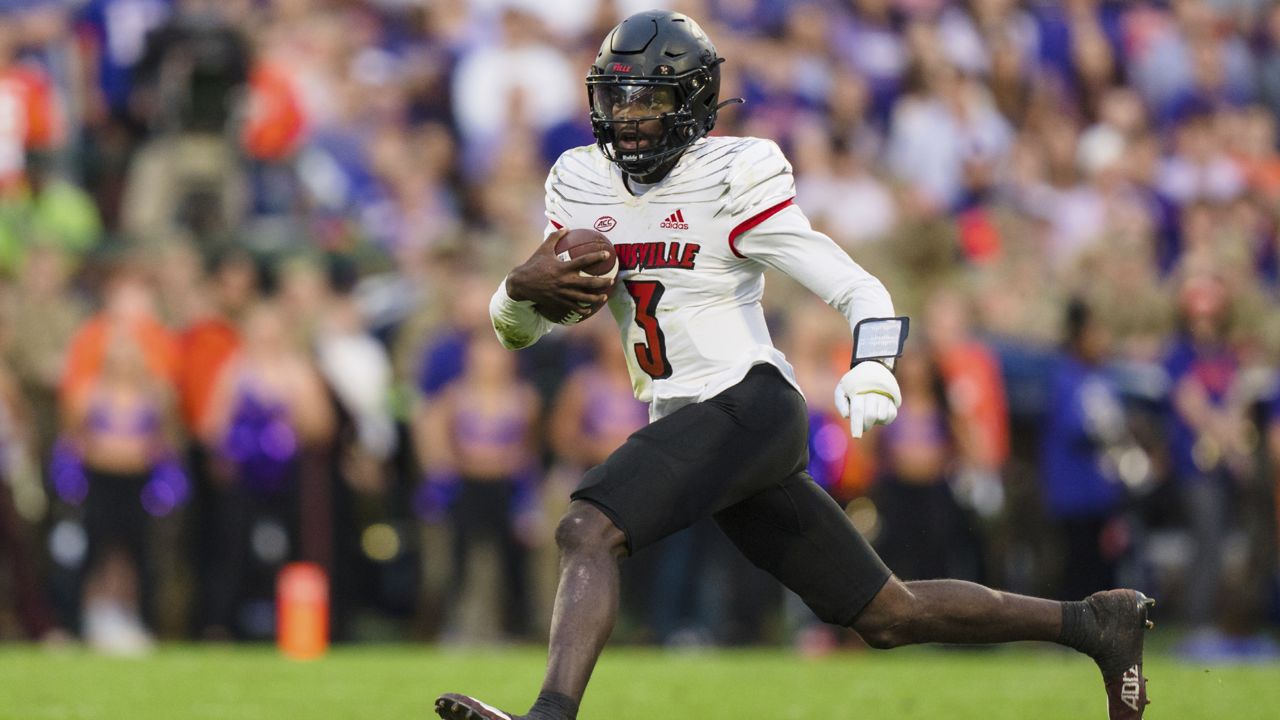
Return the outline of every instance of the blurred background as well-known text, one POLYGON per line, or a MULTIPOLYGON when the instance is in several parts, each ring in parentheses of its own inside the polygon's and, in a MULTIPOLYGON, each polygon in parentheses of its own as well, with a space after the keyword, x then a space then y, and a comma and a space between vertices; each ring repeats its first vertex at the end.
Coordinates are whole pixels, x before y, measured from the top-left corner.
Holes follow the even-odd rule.
MULTIPOLYGON (((330 578, 332 635, 339 641, 539 642, 545 632, 557 561, 551 531, 577 478, 647 420, 622 367, 615 327, 603 319, 558 332, 521 354, 501 351, 488 325, 487 299, 505 272, 540 242, 544 172, 563 149, 592 142, 582 80, 604 33, 623 17, 654 3, 617 0, 2 0, 0 21, 0 639, 81 642, 106 653, 144 654, 159 640, 267 640, 276 632, 276 574, 289 561, 317 562, 330 578)), ((811 404, 811 468, 902 578, 963 577, 1019 592, 1069 599, 1119 584, 1159 596, 1161 625, 1179 627, 1177 652, 1206 659, 1275 658, 1280 609, 1276 495, 1280 485, 1280 3, 1263 0, 968 0, 723 0, 672 4, 700 21, 726 59, 723 96, 748 100, 722 113, 716 133, 774 138, 794 161, 800 207, 857 260, 882 278, 915 329, 897 373, 907 400, 896 423, 855 444, 829 402, 849 353, 843 318, 785 277, 771 277, 767 302, 775 339, 795 366, 811 404)), ((697 526, 626 562, 621 642, 675 645, 790 644, 814 654, 857 641, 816 621, 709 526, 697 526)))

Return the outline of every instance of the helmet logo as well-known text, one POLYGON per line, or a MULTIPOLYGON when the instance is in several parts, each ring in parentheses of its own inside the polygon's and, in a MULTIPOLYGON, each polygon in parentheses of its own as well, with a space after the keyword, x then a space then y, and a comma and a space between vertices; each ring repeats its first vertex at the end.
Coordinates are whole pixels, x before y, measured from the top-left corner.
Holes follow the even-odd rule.
POLYGON ((615 219, 610 216, 602 216, 595 221, 594 228, 598 231, 603 232, 607 232, 613 229, 617 223, 615 219))
POLYGON ((632 71, 632 66, 628 64, 614 63, 610 69, 612 72, 629 73, 632 71))

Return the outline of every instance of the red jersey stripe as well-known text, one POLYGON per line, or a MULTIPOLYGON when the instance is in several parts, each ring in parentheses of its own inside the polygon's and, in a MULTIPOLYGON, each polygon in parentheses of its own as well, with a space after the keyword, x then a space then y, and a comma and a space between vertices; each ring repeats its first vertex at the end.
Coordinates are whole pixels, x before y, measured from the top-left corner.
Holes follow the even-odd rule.
POLYGON ((794 196, 754 215, 733 228, 728 237, 729 248, 738 258, 746 258, 737 249, 734 244, 738 237, 762 223, 770 217, 794 203, 794 196))

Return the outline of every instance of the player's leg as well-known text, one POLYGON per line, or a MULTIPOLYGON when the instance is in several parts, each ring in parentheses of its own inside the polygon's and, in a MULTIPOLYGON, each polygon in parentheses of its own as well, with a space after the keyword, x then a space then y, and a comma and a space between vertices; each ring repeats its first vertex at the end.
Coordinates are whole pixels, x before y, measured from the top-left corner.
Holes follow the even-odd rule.
POLYGON ((573 699, 575 707, 582 697, 597 660, 614 626, 619 606, 619 560, 626 552, 626 536, 598 507, 582 500, 575 500, 557 528, 556 539, 562 555, 561 573, 552 616, 548 664, 542 690, 546 693, 554 693, 573 699))
POLYGON ((1146 619, 1146 599, 1132 590, 1099 593, 1082 602, 1064 603, 997 591, 964 581, 938 580, 905 583, 893 577, 834 501, 803 473, 715 515, 719 525, 752 562, 775 575, 798 595, 826 622, 854 628, 875 648, 888 648, 917 643, 993 643, 1029 640, 1056 642, 1090 654, 1102 670, 1113 718, 1140 718, 1145 702, 1145 682, 1141 676, 1142 642, 1146 619))
POLYGON ((589 471, 572 497, 576 500, 556 533, 563 561, 553 621, 549 666, 543 689, 580 700, 603 643, 611 630, 618 605, 618 559, 644 548, 757 491, 774 478, 795 472, 807 442, 803 399, 772 366, 757 366, 738 384, 708 400, 688 406, 637 431, 601 465, 589 471), (799 415, 801 422, 781 422, 781 418, 799 415))
POLYGON ((587 501, 574 500, 557 527, 556 540, 561 552, 561 572, 552 617, 548 663, 542 691, 527 715, 514 716, 463 694, 445 694, 436 701, 436 710, 440 716, 452 720, 556 720, 575 717, 589 678, 615 623, 619 602, 619 560, 626 551, 626 536, 602 510, 587 501))
MULTIPOLYGON (((645 547, 742 498, 752 496, 772 479, 792 474, 802 462, 805 444, 804 404, 798 393, 770 366, 752 370, 742 382, 710 400, 690 405, 636 432, 602 464, 586 474, 556 534, 562 556, 560 581, 553 613, 548 666, 542 692, 527 716, 530 720, 571 720, 614 623, 619 603, 619 558, 645 547), (782 416, 800 421, 779 422, 782 416)), ((436 711, 447 720, 502 720, 515 717, 465 695, 448 694, 437 700, 436 711)))
POLYGON ((904 582, 893 576, 851 625, 873 648, 884 649, 925 642, 977 644, 1032 640, 1056 642, 1062 630, 1062 603, 993 590, 971 582, 947 579, 904 582))
POLYGON ((1154 602, 1135 590, 1113 590, 1096 593, 1080 602, 1060 602, 1002 592, 960 580, 900 581, 893 577, 851 625, 875 648, 889 648, 918 643, 999 643, 1026 640, 1055 642, 1087 654, 1095 660, 1104 678, 1111 720, 1141 719, 1147 701, 1146 680, 1142 673, 1144 631, 1152 626, 1146 615, 1154 602))

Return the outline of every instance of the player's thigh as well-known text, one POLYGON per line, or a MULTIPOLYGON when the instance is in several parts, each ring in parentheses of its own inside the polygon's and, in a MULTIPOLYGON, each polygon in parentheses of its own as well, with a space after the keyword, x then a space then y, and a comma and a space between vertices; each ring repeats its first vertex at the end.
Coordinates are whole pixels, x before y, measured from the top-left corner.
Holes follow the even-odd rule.
POLYGON ((772 370, 751 373, 744 382, 708 401, 691 404, 637 431, 603 463, 589 471, 571 497, 594 504, 626 535, 628 551, 632 553, 745 498, 805 464, 806 418, 803 399, 772 370))
POLYGON ((848 626, 876 595, 892 573, 858 531, 838 504, 805 473, 801 472, 774 486, 716 514, 716 523, 751 562, 774 576, 795 593, 825 622, 848 626))

